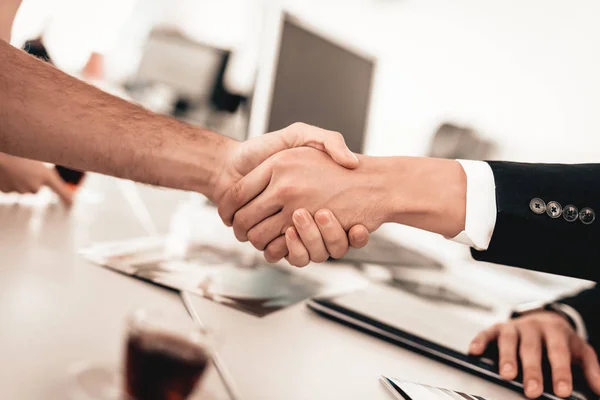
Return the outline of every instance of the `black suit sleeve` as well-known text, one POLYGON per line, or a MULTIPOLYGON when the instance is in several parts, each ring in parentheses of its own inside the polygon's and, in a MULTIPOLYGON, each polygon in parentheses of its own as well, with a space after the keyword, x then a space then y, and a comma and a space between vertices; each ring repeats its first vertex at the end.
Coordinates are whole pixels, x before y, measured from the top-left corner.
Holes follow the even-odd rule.
POLYGON ((557 164, 533 164, 498 162, 489 162, 493 172, 496 186, 497 218, 493 235, 487 251, 472 250, 473 257, 478 260, 586 279, 600 283, 600 217, 586 225, 579 218, 569 223, 562 214, 557 218, 552 218, 547 214, 536 214, 530 208, 530 201, 535 198, 542 199, 546 204, 552 201, 559 202, 563 209, 568 205, 573 205, 580 211, 585 208, 600 211, 600 164, 561 165, 557 164))
POLYGON ((572 307, 579 312, 585 324, 588 334, 590 343, 596 350, 596 352, 600 354, 600 318, 599 314, 600 306, 600 285, 593 288, 582 292, 576 295, 558 300, 558 303, 566 304, 572 307))

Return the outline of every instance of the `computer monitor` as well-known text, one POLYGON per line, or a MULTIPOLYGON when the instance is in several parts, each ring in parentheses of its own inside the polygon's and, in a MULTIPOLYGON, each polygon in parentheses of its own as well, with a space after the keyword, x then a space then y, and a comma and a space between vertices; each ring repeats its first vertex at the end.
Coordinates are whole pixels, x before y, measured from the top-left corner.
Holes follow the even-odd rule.
POLYGON ((362 154, 367 129, 373 78, 376 64, 373 58, 361 51, 344 44, 296 17, 283 12, 269 18, 262 58, 253 101, 250 126, 250 137, 281 129, 295 122, 302 122, 342 133, 350 150, 362 154))
MULTIPOLYGON (((356 153, 363 153, 369 117, 371 94, 376 65, 374 58, 348 44, 340 41, 305 21, 276 9, 267 19, 259 72, 252 102, 249 136, 254 137, 283 128, 295 122, 302 122, 342 133, 349 148, 356 153)), ((349 262, 437 269, 442 267, 439 262, 378 235, 373 234, 367 246, 361 249, 353 249, 342 259, 349 262)))

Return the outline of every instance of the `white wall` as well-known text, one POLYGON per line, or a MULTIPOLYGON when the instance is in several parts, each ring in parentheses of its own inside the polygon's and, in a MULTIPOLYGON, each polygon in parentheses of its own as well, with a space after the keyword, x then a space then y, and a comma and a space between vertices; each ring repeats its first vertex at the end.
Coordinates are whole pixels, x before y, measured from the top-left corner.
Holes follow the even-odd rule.
POLYGON ((353 1, 363 7, 346 7, 347 3, 333 0, 325 6, 323 1, 304 0, 301 8, 298 1, 292 3, 312 18, 323 22, 327 19, 333 30, 344 31, 348 40, 370 48, 380 56, 380 68, 374 95, 374 107, 367 147, 369 153, 378 155, 405 154, 424 154, 432 134, 439 122, 450 120, 472 125, 484 135, 501 143, 500 155, 508 159, 573 161, 600 159, 600 2, 593 0, 569 2, 554 0, 503 1, 453 0, 353 1))

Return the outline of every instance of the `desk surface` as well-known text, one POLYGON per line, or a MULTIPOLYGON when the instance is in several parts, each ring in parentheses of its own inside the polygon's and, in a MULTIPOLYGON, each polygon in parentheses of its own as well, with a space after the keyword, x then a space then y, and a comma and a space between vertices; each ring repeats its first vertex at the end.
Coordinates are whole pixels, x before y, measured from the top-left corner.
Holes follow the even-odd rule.
MULTIPOLYGON (((0 204, 0 353, 2 360, 0 379, 3 399, 63 399, 68 367, 77 361, 88 360, 98 364, 119 365, 121 359, 122 337, 126 316, 136 308, 145 307, 185 316, 186 312, 177 293, 153 286, 88 263, 78 255, 79 248, 94 242, 145 236, 149 232, 133 214, 115 180, 93 175, 86 184, 74 209, 67 213, 58 205, 43 207, 0 204)), ((194 303, 201 318, 217 335, 222 356, 245 399, 391 399, 377 379, 382 374, 469 391, 492 398, 510 400, 523 398, 517 394, 316 316, 300 304, 263 318, 257 318, 196 297, 194 303)), ((185 199, 186 194, 143 187, 139 187, 157 230, 163 233, 168 231, 170 217, 177 203, 185 199)), ((315 274, 334 270, 340 274, 349 274, 348 269, 338 265, 308 269, 315 274)))
POLYGON ((88 201, 80 201, 69 213, 56 203, 47 207, 1 204, 0 210, 0 351, 2 362, 0 377, 1 398, 10 399, 66 399, 67 369, 75 362, 87 360, 97 364, 120 365, 122 340, 127 315, 136 308, 145 307, 188 317, 177 293, 159 289, 145 283, 128 278, 86 262, 77 254, 80 247, 96 241, 147 235, 146 231, 131 215, 129 208, 112 179, 99 177, 91 189, 84 189, 88 201))

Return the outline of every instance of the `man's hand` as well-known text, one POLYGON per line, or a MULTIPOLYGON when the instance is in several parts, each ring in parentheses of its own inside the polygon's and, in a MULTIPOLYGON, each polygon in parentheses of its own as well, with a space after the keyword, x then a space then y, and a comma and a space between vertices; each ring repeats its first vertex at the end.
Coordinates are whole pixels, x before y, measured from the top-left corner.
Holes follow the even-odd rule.
MULTIPOLYGON (((301 123, 295 123, 280 131, 270 133, 258 138, 254 138, 242 143, 228 142, 222 144, 228 148, 222 153, 228 154, 212 184, 213 190, 208 197, 224 209, 230 209, 233 205, 225 203, 231 199, 236 200, 235 184, 271 156, 284 150, 299 147, 311 147, 326 153, 339 165, 352 170, 358 166, 358 159, 347 147, 341 134, 337 132, 329 131, 301 123), (229 200, 221 201, 226 192, 234 187, 229 200)), ((300 249, 314 256, 310 260, 318 262, 324 262, 329 256, 342 257, 348 250, 348 237, 334 216, 332 224, 328 226, 320 225, 323 237, 319 236, 318 240, 313 240, 305 246, 301 243, 294 242, 295 253, 291 253, 290 262, 296 264, 303 256, 300 249), (317 243, 324 240, 328 245, 327 249, 329 253, 325 254, 322 247, 317 243)), ((265 258, 271 262, 276 262, 288 255, 288 249, 283 232, 278 232, 281 236, 265 254, 265 258)), ((364 227, 358 225, 350 237, 353 247, 363 247, 368 239, 368 233, 364 227)), ((316 227, 313 221, 309 227, 299 230, 304 238, 312 238, 316 227)), ((233 219, 224 219, 225 223, 231 226, 233 219)))
POLYGON ((47 186, 55 192, 63 203, 69 207, 72 203, 72 193, 61 179, 56 171, 47 167, 41 162, 15 157, 0 153, 0 191, 5 192, 32 193, 36 193, 40 190, 42 186, 47 186))
POLYGON ((301 148, 278 153, 251 172, 224 195, 219 207, 219 213, 226 224, 233 223, 234 231, 238 240, 244 241, 249 240, 258 250, 265 250, 270 243, 286 232, 287 228, 293 225, 292 216, 297 209, 304 208, 312 213, 324 208, 332 209, 344 230, 348 230, 355 225, 362 224, 371 232, 378 228, 385 220, 388 208, 384 205, 387 198, 388 184, 382 176, 381 166, 376 159, 363 158, 359 167, 355 170, 351 171, 336 164, 324 153, 311 149, 301 148))
POLYGON ((266 261, 274 263, 285 257, 290 264, 297 267, 304 267, 310 262, 322 263, 330 257, 338 259, 343 257, 348 251, 350 246, 356 248, 362 248, 368 243, 369 233, 366 227, 362 225, 354 225, 347 234, 340 223, 332 212, 328 210, 318 210, 314 217, 305 209, 295 210, 292 218, 294 224, 287 229, 285 234, 272 241, 264 251, 266 261))
MULTIPOLYGON (((368 243, 369 233, 366 227, 362 225, 354 225, 347 234, 333 213, 328 210, 320 210, 316 212, 314 217, 305 209, 295 210, 292 218, 295 225, 288 228, 285 233, 285 249, 290 252, 284 255, 289 263, 297 267, 304 267, 311 261, 319 263, 325 261, 330 257, 338 259, 344 256, 348 251, 350 246, 356 248, 362 248, 368 243)), ((265 257, 277 258, 282 253, 274 254, 275 251, 280 251, 275 242, 282 239, 276 239, 273 245, 269 245, 265 252, 265 257)))
POLYGON ((590 386, 595 393, 600 395, 600 367, 596 353, 590 345, 577 335, 575 331, 568 321, 557 313, 550 311, 537 311, 525 315, 502 324, 496 325, 489 329, 478 334, 471 344, 470 351, 473 355, 482 355, 486 347, 494 340, 498 340, 500 374, 504 379, 511 380, 516 378, 519 368, 517 364, 517 347, 520 355, 526 397, 537 398, 543 393, 543 382, 541 364, 543 347, 546 347, 551 366, 554 391, 559 397, 568 397, 573 391, 571 366, 574 361, 581 364, 590 386))
MULTIPOLYGON (((227 155, 222 161, 222 166, 214 177, 211 186, 213 190, 208 197, 219 206, 223 197, 228 190, 241 179, 270 157, 284 150, 300 147, 311 147, 326 153, 336 162, 343 167, 352 169, 358 166, 358 158, 347 147, 343 137, 339 132, 329 131, 302 123, 295 123, 279 131, 274 132, 242 142, 228 141, 222 145, 229 147, 222 153, 227 155)), ((230 219, 223 219, 229 227, 232 223, 230 219)), ((235 199, 235 191, 230 198, 235 199)))

